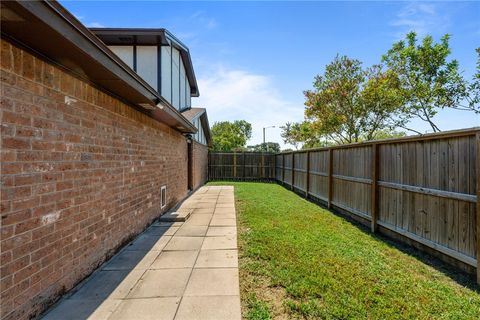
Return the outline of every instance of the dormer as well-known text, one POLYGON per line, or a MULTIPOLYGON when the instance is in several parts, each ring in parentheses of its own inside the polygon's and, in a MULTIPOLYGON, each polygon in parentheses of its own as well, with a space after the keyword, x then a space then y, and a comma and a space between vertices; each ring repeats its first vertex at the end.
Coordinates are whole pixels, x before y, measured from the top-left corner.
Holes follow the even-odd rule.
POLYGON ((187 109, 191 107, 191 97, 198 97, 199 93, 190 55, 189 50, 186 46, 168 31, 164 29, 152 29, 92 28, 91 31, 98 37, 118 56, 166 100, 174 107, 180 111, 187 109))

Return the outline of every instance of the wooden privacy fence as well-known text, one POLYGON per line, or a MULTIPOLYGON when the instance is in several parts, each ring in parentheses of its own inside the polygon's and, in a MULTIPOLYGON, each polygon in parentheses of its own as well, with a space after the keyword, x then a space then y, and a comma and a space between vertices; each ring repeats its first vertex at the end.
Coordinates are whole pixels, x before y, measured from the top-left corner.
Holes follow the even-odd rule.
POLYGON ((473 267, 477 267, 477 279, 480 283, 479 265, 477 259, 480 255, 480 219, 479 215, 480 207, 478 193, 479 188, 480 130, 471 129, 395 139, 286 153, 276 154, 276 179, 281 183, 306 196, 323 202, 330 208, 340 209, 360 218, 369 223, 373 232, 377 231, 378 226, 422 244, 473 267))
POLYGON ((477 282, 480 282, 480 224, 479 172, 480 168, 480 130, 476 128, 425 135, 375 141, 332 147, 276 154, 246 153, 210 153, 209 158, 209 180, 238 178, 251 179, 273 179, 308 198, 322 202, 328 207, 349 213, 370 226, 374 233, 378 229, 412 243, 420 243, 435 252, 439 252, 477 270, 477 282))
POLYGON ((208 159, 208 174, 209 180, 275 180, 275 163, 275 153, 247 152, 243 152, 239 153, 233 152, 210 152, 208 159))

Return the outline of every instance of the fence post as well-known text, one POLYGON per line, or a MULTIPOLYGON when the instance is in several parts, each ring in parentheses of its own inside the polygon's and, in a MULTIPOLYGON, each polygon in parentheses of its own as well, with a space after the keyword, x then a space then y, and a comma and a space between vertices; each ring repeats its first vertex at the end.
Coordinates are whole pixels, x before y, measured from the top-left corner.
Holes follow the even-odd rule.
POLYGON ((309 195, 309 191, 310 175, 310 151, 307 151, 306 157, 307 156, 306 174, 305 198, 308 199, 309 195))
POLYGON ((237 177, 237 160, 236 151, 234 151, 233 167, 234 175, 235 180, 237 177))
POLYGON ((243 180, 245 180, 246 172, 246 168, 245 159, 246 161, 245 156, 245 152, 243 152, 243 180))
POLYGON ((329 150, 329 159, 328 178, 328 208, 330 209, 332 205, 332 201, 333 187, 333 176, 332 178, 333 170, 333 150, 331 147, 329 150))
POLYGON ((285 155, 286 154, 282 153, 282 184, 284 187, 285 183, 285 155))
POLYGON ((277 176, 276 172, 277 166, 277 154, 274 154, 273 157, 273 178, 276 182, 277 180, 277 176))
POLYGON ((378 208, 378 188, 377 184, 379 172, 379 147, 377 143, 373 143, 372 146, 371 171, 372 169, 371 196, 371 232, 377 232, 378 208))
POLYGON ((476 158, 476 248, 477 270, 477 284, 480 284, 480 132, 477 132, 475 142, 476 154, 475 152, 476 158))
POLYGON ((291 190, 294 191, 295 172, 295 154, 296 153, 292 152, 292 168, 291 172, 292 170, 291 177, 291 190))
POLYGON ((264 153, 262 150, 261 157, 261 171, 262 179, 265 179, 265 170, 264 157, 264 153))

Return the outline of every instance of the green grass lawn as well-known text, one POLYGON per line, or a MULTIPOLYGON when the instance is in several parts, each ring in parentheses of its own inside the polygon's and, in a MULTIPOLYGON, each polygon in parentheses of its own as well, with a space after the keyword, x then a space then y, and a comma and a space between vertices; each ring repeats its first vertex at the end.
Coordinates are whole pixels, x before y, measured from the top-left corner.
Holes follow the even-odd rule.
POLYGON ((240 280, 243 314, 246 319, 293 319, 297 318, 342 319, 480 319, 480 292, 472 277, 455 273, 453 269, 437 261, 382 237, 374 236, 364 229, 308 201, 276 184, 232 182, 215 182, 210 185, 234 185, 239 226, 240 263, 240 280))

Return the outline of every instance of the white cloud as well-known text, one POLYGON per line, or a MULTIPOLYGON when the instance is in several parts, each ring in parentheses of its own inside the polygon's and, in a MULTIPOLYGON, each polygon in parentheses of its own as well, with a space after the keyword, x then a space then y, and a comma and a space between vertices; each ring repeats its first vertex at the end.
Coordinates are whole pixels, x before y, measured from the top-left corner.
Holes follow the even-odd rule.
POLYGON ((297 102, 288 101, 275 86, 271 77, 238 69, 230 69, 223 66, 217 66, 211 73, 198 79, 201 96, 193 104, 207 108, 211 126, 216 121, 230 120, 245 120, 251 123, 253 131, 252 138, 247 144, 257 144, 262 142, 263 136, 263 127, 275 125, 277 127, 266 130, 266 140, 283 144, 280 134, 281 131, 279 127, 289 121, 301 121, 303 117, 304 104, 301 100, 297 102))
POLYGON ((190 16, 190 20, 192 20, 196 22, 199 26, 202 26, 207 29, 213 29, 217 27, 218 25, 217 21, 214 18, 208 17, 204 11, 198 11, 196 12, 190 16))
POLYGON ((84 20, 84 16, 78 15, 74 13, 73 14, 79 21, 83 21, 84 20))
POLYGON ((442 33, 447 29, 450 24, 450 20, 448 16, 440 14, 436 4, 417 2, 411 2, 402 7, 402 9, 397 14, 396 19, 391 22, 390 25, 399 29, 395 34, 395 37, 399 39, 404 38, 405 34, 411 31, 415 31, 420 38, 428 34, 435 33, 442 33))
POLYGON ((92 23, 87 23, 86 26, 90 28, 102 28, 106 27, 102 24, 98 22, 90 22, 92 23))
POLYGON ((87 20, 85 16, 79 15, 74 13, 73 15, 81 22, 86 26, 90 28, 102 28, 106 27, 102 24, 98 22, 89 22, 85 20, 87 20))

